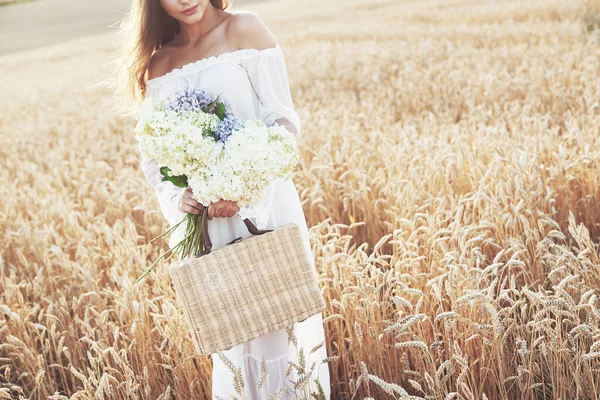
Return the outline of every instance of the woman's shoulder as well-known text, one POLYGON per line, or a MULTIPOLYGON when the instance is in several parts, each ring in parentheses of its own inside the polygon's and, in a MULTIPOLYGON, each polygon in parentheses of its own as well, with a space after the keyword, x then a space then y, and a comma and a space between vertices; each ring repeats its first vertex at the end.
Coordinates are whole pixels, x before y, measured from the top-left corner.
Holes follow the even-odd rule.
POLYGON ((276 38, 258 14, 252 11, 242 10, 237 10, 229 19, 228 30, 228 34, 231 39, 239 49, 256 49, 260 50, 274 47, 278 44, 276 38))
POLYGON ((162 46, 164 47, 155 50, 152 55, 148 67, 148 80, 161 76, 168 72, 170 66, 171 54, 169 46, 162 46))

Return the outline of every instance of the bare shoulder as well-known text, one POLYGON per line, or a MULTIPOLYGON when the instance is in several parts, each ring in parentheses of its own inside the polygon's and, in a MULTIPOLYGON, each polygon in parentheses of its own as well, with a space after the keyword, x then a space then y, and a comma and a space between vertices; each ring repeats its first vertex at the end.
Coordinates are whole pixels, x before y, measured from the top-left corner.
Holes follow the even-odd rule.
POLYGON ((155 50, 151 57, 150 63, 148 67, 148 79, 152 79, 161 76, 165 74, 169 71, 171 56, 170 49, 167 47, 163 47, 155 50))
POLYGON ((262 20, 257 13, 250 11, 238 10, 230 18, 228 29, 230 37, 239 49, 251 48, 260 50, 277 46, 277 40, 273 34, 262 20))

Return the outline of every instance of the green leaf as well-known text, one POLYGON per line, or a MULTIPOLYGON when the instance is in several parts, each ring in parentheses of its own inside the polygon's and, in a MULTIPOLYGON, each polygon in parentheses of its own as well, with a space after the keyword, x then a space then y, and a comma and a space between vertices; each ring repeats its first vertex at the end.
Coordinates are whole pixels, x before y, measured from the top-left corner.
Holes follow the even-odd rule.
POLYGON ((187 177, 185 174, 176 176, 173 176, 169 175, 170 169, 166 166, 164 166, 160 168, 160 172, 162 176, 163 176, 162 181, 168 181, 172 182, 176 186, 185 188, 188 186, 187 177))
POLYGON ((215 104, 217 104, 218 101, 220 97, 220 95, 219 95, 208 105, 207 106, 203 111, 208 113, 215 104))
POLYGON ((215 114, 222 120, 224 120, 225 116, 225 113, 226 109, 224 103, 220 102, 215 109, 215 114))

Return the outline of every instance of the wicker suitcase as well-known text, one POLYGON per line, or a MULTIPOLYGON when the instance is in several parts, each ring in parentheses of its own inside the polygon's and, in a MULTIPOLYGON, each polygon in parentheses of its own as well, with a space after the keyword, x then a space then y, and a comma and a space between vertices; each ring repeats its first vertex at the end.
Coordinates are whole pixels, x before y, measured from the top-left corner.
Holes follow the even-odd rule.
POLYGON ((203 211, 202 226, 204 253, 172 263, 169 270, 175 289, 177 301, 184 312, 196 350, 200 354, 209 354, 223 350, 302 321, 326 308, 318 283, 318 279, 304 246, 299 227, 292 222, 270 230, 259 230, 249 219, 243 220, 251 235, 243 239, 239 237, 222 247, 211 251, 212 245, 208 232, 207 206, 203 211))

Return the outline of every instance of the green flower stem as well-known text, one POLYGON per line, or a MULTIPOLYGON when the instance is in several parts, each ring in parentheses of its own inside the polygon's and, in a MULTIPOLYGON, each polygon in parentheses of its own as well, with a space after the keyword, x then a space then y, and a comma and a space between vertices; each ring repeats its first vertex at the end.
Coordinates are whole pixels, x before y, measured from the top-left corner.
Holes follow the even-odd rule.
POLYGON ((160 238, 170 234, 171 233, 182 223, 187 220, 188 215, 186 215, 182 220, 173 226, 169 229, 158 236, 149 241, 151 243, 155 241, 160 238))
POLYGON ((189 256, 194 256, 203 251, 202 224, 202 218, 201 214, 193 214, 187 213, 185 217, 179 222, 150 241, 151 243, 160 238, 170 234, 180 225, 185 221, 186 223, 186 233, 183 239, 173 247, 169 249, 155 260, 136 281, 139 282, 153 269, 157 262, 166 256, 170 255, 164 260, 168 260, 174 253, 179 253, 182 259, 189 256))

